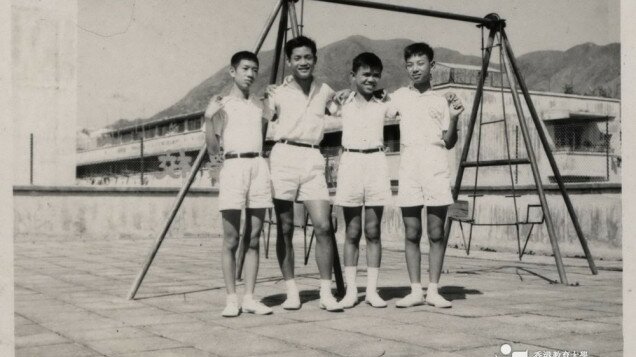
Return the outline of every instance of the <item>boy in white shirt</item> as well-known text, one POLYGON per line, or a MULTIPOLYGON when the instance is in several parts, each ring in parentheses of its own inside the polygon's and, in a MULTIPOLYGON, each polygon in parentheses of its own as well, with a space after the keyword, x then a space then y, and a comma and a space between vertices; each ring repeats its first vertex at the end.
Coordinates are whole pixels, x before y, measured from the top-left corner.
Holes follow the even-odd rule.
POLYGON ((243 51, 233 55, 229 71, 234 82, 228 96, 212 98, 205 112, 205 132, 208 151, 211 158, 218 156, 221 148, 219 141, 222 143, 224 164, 220 174, 219 208, 221 212, 224 235, 222 254, 222 268, 227 293, 226 306, 222 313, 223 317, 233 317, 239 315, 240 311, 264 315, 273 313, 271 308, 254 299, 253 295, 259 263, 259 238, 266 209, 272 207, 270 176, 267 161, 261 156, 263 137, 263 104, 250 96, 249 89, 254 82, 258 73, 259 61, 254 53, 243 51), (246 248, 245 259, 245 292, 240 309, 235 287, 235 255, 238 245, 242 208, 246 213, 246 229, 251 232, 246 248))
POLYGON ((434 65, 434 53, 431 47, 424 43, 415 43, 405 47, 404 54, 407 71, 412 81, 411 86, 400 88, 391 95, 392 104, 398 111, 400 116, 401 156, 399 176, 398 204, 401 208, 405 230, 405 251, 407 266, 412 290, 410 294, 396 302, 396 307, 408 307, 424 304, 421 282, 421 254, 419 245, 422 231, 421 210, 426 205, 427 223, 427 230, 429 241, 429 283, 425 303, 439 307, 451 308, 451 303, 442 297, 437 290, 444 257, 444 224, 448 207, 453 201, 451 192, 447 153, 457 142, 457 122, 463 108, 461 101, 453 95, 446 98, 433 92, 430 81, 431 77, 431 70, 434 65))
POLYGON ((332 270, 334 258, 329 197, 325 176, 325 160, 318 147, 323 137, 325 109, 333 98, 334 92, 327 84, 318 82, 313 75, 316 62, 317 47, 314 41, 304 36, 299 36, 288 41, 285 45, 286 62, 292 73, 280 86, 267 90, 269 117, 277 116, 277 123, 274 138, 277 142, 270 155, 270 163, 277 227, 277 236, 276 249, 280 267, 287 287, 287 298, 282 305, 284 309, 299 309, 301 305, 298 288, 294 279, 294 254, 292 242, 294 226, 294 219, 293 202, 302 200, 310 216, 316 237, 316 259, 320 276, 320 307, 329 311, 342 311, 342 308, 331 292, 332 270))
POLYGON ((364 231, 366 240, 367 280, 365 302, 374 307, 387 307, 386 302, 377 294, 377 282, 381 258, 380 225, 384 206, 391 202, 391 189, 387 163, 384 151, 383 129, 385 117, 390 116, 390 107, 383 98, 373 94, 381 77, 383 66, 381 60, 373 53, 366 52, 360 54, 353 59, 351 76, 356 88, 353 92, 349 93, 339 109, 342 122, 342 140, 343 152, 340 159, 335 204, 343 207, 343 211, 346 224, 346 237, 344 251, 345 275, 347 286, 346 294, 341 303, 344 308, 352 308, 358 301, 357 285, 355 281, 362 227, 362 208, 364 205, 364 231))

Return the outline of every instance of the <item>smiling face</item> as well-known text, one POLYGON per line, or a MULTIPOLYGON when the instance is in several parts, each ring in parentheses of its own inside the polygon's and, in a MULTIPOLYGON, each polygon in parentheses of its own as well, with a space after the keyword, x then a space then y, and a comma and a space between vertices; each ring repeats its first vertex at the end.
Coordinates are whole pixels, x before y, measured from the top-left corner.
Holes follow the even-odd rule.
POLYGON ((235 67, 230 65, 230 74, 236 84, 241 90, 246 91, 254 82, 258 74, 259 66, 256 62, 248 59, 242 59, 235 67))
POLYGON ((374 92, 381 77, 381 70, 377 68, 370 68, 369 66, 363 65, 358 68, 356 72, 352 72, 352 77, 355 84, 357 92, 361 94, 366 97, 370 96, 374 92))
POLYGON ((427 55, 422 54, 422 55, 417 54, 410 57, 406 60, 406 68, 410 78, 415 85, 420 84, 429 83, 431 75, 431 70, 436 62, 430 60, 427 55))
POLYGON ((294 78, 303 80, 308 79, 312 76, 316 62, 316 58, 310 48, 305 46, 297 47, 292 50, 291 54, 287 60, 287 64, 290 66, 291 72, 294 78))

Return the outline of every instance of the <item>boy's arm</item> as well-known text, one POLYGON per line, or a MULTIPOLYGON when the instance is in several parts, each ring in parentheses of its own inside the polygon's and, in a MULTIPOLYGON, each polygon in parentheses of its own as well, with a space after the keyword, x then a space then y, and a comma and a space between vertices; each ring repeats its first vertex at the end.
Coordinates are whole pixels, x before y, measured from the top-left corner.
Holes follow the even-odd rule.
POLYGON ((223 126, 223 113, 222 109, 223 105, 221 97, 217 97, 210 100, 210 102, 204 114, 205 125, 204 127, 205 137, 209 158, 210 156, 211 162, 220 152, 220 137, 223 126))
POLYGON ((448 107, 445 108, 444 115, 445 117, 449 118, 448 123, 448 129, 442 132, 442 137, 444 141, 446 149, 452 149, 456 145, 458 138, 457 129, 457 125, 460 114, 464 111, 463 103, 461 101, 454 93, 447 93, 445 97, 448 103, 448 107))

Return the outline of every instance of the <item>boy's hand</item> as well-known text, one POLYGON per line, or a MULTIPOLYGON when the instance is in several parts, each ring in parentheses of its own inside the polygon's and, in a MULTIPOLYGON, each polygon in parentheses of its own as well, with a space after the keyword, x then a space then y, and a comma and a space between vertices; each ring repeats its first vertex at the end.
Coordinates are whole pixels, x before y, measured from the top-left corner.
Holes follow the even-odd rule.
POLYGON ((388 92, 384 89, 380 89, 373 92, 373 96, 378 99, 382 102, 387 102, 388 100, 388 92))
POLYGON ((456 117, 460 115, 464 110, 464 107, 462 102, 460 98, 456 96, 456 94, 452 92, 445 93, 445 97, 449 105, 449 112, 451 117, 456 117))
POLYGON ((275 91, 278 86, 274 84, 271 84, 267 86, 264 93, 264 98, 269 98, 273 95, 275 91))
POLYGON ((333 100, 339 105, 342 106, 353 90, 349 89, 343 89, 338 91, 334 94, 333 100))
POLYGON ((213 116, 218 111, 223 108, 222 98, 221 96, 217 96, 212 98, 211 98, 209 103, 205 111, 204 117, 209 118, 213 116))
POLYGON ((222 152, 219 152, 211 157, 210 160, 213 166, 220 165, 224 162, 224 156, 222 152))

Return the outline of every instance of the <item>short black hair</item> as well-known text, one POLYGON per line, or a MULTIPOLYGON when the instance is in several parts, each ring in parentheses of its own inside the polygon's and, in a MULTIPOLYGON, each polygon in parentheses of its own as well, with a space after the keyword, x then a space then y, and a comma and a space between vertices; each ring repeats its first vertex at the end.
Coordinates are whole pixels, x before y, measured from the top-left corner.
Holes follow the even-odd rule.
POLYGON ((234 54, 231 59, 231 66, 235 68, 237 67, 242 60, 249 60, 254 62, 258 65, 260 65, 256 54, 252 52, 248 51, 239 51, 234 54))
POLYGON ((309 47, 312 52, 315 58, 317 53, 317 49, 316 44, 313 40, 305 36, 298 36, 286 42, 284 49, 287 58, 290 59, 292 53, 295 48, 304 47, 309 47))
POLYGON ((378 56, 373 53, 369 52, 363 52, 358 55, 353 59, 352 66, 352 70, 355 74, 360 67, 366 66, 372 69, 376 69, 381 72, 383 69, 383 65, 381 60, 378 56))
POLYGON ((426 55, 429 61, 433 61, 434 57, 434 50, 426 43, 422 42, 418 42, 407 46, 404 50, 404 58, 406 62, 410 57, 420 55, 426 55))

